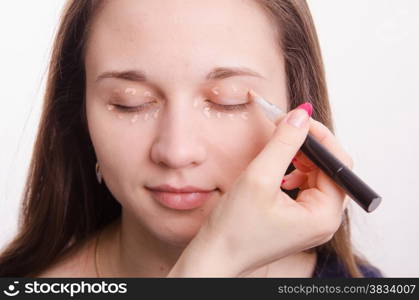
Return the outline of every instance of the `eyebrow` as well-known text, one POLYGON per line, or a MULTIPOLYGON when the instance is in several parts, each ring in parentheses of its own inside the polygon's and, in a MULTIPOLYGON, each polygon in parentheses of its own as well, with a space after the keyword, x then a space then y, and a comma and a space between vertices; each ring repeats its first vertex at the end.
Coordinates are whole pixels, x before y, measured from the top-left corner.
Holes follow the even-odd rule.
MULTIPOLYGON (((235 76, 251 76, 260 78, 265 79, 261 74, 249 68, 245 67, 217 67, 205 76, 206 81, 215 80, 219 80, 235 76)), ((137 82, 143 82, 148 81, 144 71, 138 70, 127 70, 125 71, 108 71, 101 74, 97 77, 96 82, 98 82, 106 78, 111 78, 120 79, 137 82)))

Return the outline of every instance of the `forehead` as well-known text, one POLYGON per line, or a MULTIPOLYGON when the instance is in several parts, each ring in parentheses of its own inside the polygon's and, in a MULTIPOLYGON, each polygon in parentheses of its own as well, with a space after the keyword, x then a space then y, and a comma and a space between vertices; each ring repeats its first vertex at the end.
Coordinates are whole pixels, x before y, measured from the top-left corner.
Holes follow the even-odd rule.
POLYGON ((93 21, 86 50, 86 69, 88 78, 109 70, 132 69, 138 68, 145 71, 152 80, 176 81, 183 80, 190 82, 206 75, 208 71, 216 66, 230 65, 247 67, 269 76, 277 67, 271 61, 279 61, 279 50, 277 45, 274 27, 257 3, 253 0, 148 0, 119 0, 117 1, 108 1, 93 21))

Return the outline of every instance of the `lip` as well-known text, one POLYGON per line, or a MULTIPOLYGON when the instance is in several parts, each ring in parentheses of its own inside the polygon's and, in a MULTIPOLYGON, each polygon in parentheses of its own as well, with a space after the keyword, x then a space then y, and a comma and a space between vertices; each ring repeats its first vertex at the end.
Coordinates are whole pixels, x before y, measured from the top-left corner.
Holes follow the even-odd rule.
POLYGON ((216 189, 203 189, 193 186, 185 186, 180 188, 172 187, 173 186, 166 184, 162 184, 164 185, 161 185, 153 187, 147 187, 148 189, 158 191, 176 193, 183 193, 202 192, 210 192, 216 189))
POLYGON ((216 189, 211 190, 207 190, 199 188, 192 186, 185 186, 180 188, 176 188, 169 185, 161 185, 154 187, 147 187, 147 190, 151 193, 152 198, 164 206, 172 209, 179 210, 187 210, 194 209, 203 205, 214 193, 216 189))

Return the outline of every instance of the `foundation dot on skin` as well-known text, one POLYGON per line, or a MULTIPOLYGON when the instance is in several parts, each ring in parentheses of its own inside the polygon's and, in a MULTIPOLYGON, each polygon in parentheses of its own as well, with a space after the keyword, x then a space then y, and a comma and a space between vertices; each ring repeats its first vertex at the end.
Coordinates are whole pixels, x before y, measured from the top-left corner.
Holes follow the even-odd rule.
POLYGON ((114 110, 115 107, 113 106, 115 105, 109 104, 107 106, 108 111, 110 111, 114 110))
POLYGON ((212 93, 216 94, 214 95, 219 95, 219 88, 217 87, 215 87, 211 89, 212 93))
POLYGON ((147 121, 149 117, 149 115, 150 114, 146 113, 144 119, 145 120, 147 121))
POLYGON ((125 90, 125 94, 135 95, 137 92, 138 91, 134 88, 126 88, 125 90))
POLYGON ((220 119, 221 117, 221 112, 217 112, 217 118, 220 119))
POLYGON ((147 91, 146 90, 143 94, 143 96, 147 97, 151 97, 151 92, 147 91))
POLYGON ((118 119, 123 119, 123 115, 122 114, 118 114, 118 119))
POLYGON ((193 106, 195 109, 198 105, 198 101, 199 100, 195 99, 193 105, 193 106))
POLYGON ((153 117, 156 119, 158 115, 159 111, 158 109, 157 112, 156 110, 153 114, 153 117))
POLYGON ((205 107, 203 111, 203 112, 207 118, 210 118, 211 117, 210 108, 209 107, 205 107))
POLYGON ((243 120, 248 120, 248 112, 242 112, 240 115, 243 120))
POLYGON ((234 120, 234 115, 232 114, 228 114, 229 118, 232 120, 234 120))
POLYGON ((138 119, 138 114, 135 114, 131 120, 131 123, 135 123, 138 119))

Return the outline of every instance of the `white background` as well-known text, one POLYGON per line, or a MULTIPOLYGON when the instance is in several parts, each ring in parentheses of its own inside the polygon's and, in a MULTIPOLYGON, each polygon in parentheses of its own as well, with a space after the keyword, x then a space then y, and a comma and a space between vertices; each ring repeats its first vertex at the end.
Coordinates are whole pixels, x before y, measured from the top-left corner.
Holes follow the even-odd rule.
MULTIPOLYGON (((309 0, 323 52, 337 136, 355 161, 355 172, 384 198, 382 205, 374 213, 366 214, 355 203, 351 207, 354 245, 388 276, 403 277, 419 277, 419 178, 417 174, 419 163, 419 0, 348 0, 344 1, 326 0, 309 0)), ((23 1, 0 1, 0 85, 1 89, 0 124, 0 248, 16 233, 19 204, 39 117, 45 83, 46 69, 54 34, 64 0, 23 1)))

